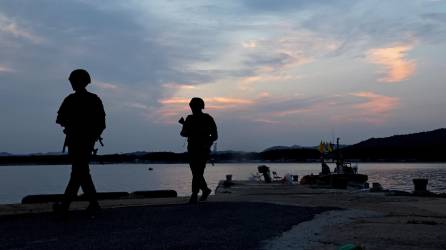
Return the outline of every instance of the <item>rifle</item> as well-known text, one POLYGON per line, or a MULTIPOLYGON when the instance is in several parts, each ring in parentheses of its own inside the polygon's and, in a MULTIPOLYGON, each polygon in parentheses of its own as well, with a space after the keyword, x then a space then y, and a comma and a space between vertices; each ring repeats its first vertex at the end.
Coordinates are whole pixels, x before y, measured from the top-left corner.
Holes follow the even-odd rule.
POLYGON ((65 153, 66 151, 66 147, 68 146, 67 143, 68 140, 67 139, 68 136, 66 134, 63 146, 62 153, 65 153))
MULTIPOLYGON (((66 148, 68 145, 68 135, 66 134, 62 150, 62 153, 65 153, 66 152, 66 148)), ((103 148, 104 146, 103 139, 100 135, 97 140, 97 142, 98 140, 100 144, 103 148)), ((98 150, 97 148, 95 149, 93 149, 93 154, 96 155, 98 150)), ((65 130, 64 131, 65 133, 65 130)))

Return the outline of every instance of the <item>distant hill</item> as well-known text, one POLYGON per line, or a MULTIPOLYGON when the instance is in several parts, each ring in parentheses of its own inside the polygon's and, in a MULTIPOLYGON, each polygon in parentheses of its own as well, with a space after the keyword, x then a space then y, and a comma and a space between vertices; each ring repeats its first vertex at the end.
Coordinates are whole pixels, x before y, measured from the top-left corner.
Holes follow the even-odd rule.
POLYGON ((310 147, 292 146, 290 147, 272 147, 267 149, 263 151, 258 154, 259 160, 263 161, 278 162, 296 162, 305 161, 319 159, 320 155, 319 150, 314 147, 310 147))
POLYGON ((345 158, 355 159, 367 161, 369 160, 374 161, 439 161, 446 161, 446 155, 444 151, 446 148, 446 129, 443 128, 431 131, 402 135, 395 135, 390 137, 380 138, 371 138, 354 145, 342 149, 342 152, 345 158))
POLYGON ((270 147, 264 150, 263 151, 263 152, 267 151, 276 150, 283 150, 296 149, 303 148, 302 146, 298 145, 293 145, 291 146, 276 146, 270 147))
MULTIPOLYGON (((444 151, 446 148, 446 129, 438 129, 432 131, 381 138, 372 138, 350 146, 346 146, 342 145, 340 151, 345 159, 364 161, 382 162, 386 161, 393 162, 446 162, 446 155, 444 151)), ((320 154, 318 150, 319 146, 310 147, 294 146, 277 146, 268 148, 261 152, 225 151, 212 152, 211 158, 214 162, 221 163, 249 162, 253 163, 264 162, 311 162, 319 160, 320 154)), ((93 157, 93 162, 104 163, 188 163, 188 157, 186 152, 181 153, 167 152, 152 152, 138 151, 129 153, 98 155, 93 157)), ((23 155, 14 155, 4 152, 0 152, 0 165, 54 164, 70 164, 68 155, 59 153, 43 153, 23 155)), ((333 152, 328 158, 332 158, 336 157, 336 152, 333 152)))
POLYGON ((29 155, 34 156, 54 156, 63 155, 67 153, 57 152, 46 152, 44 153, 33 153, 29 155))

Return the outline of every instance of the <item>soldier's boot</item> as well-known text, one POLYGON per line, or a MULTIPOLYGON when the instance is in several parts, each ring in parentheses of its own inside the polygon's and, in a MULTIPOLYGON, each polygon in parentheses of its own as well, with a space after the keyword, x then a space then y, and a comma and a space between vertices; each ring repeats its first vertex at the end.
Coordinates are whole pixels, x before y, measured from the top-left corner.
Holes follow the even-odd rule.
POLYGON ((208 188, 204 189, 202 192, 202 196, 200 197, 200 201, 206 201, 209 195, 211 194, 212 190, 208 188))
POLYGON ((190 198, 189 203, 190 204, 197 204, 198 202, 198 197, 197 193, 193 193, 190 198))

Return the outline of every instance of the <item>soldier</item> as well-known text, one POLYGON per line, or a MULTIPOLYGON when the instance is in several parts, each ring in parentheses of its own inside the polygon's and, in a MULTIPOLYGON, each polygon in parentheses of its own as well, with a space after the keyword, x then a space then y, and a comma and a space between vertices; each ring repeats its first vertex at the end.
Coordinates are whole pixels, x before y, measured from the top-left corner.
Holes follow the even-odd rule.
POLYGON ((96 190, 90 174, 89 164, 90 158, 94 149, 95 142, 100 138, 101 134, 105 128, 105 113, 101 99, 96 95, 87 91, 86 87, 91 81, 90 76, 86 70, 81 69, 77 69, 70 73, 69 80, 74 92, 65 98, 58 112, 56 123, 60 124, 64 129, 66 136, 65 144, 68 148, 69 157, 72 163, 72 167, 71 176, 65 191, 63 202, 54 204, 54 211, 63 213, 68 211, 70 204, 77 195, 80 186, 90 203, 86 211, 93 214, 101 209, 96 196, 96 190))
POLYGON ((200 197, 200 201, 205 201, 211 192, 211 189, 209 189, 203 175, 210 152, 210 148, 214 142, 218 138, 216 125, 213 118, 209 114, 201 112, 205 106, 204 102, 201 98, 195 97, 190 100, 189 105, 193 114, 188 116, 185 121, 182 117, 179 122, 183 125, 180 135, 188 138, 188 151, 189 163, 193 178, 192 179, 192 193, 189 203, 197 203, 199 189, 202 190, 202 196, 200 197))

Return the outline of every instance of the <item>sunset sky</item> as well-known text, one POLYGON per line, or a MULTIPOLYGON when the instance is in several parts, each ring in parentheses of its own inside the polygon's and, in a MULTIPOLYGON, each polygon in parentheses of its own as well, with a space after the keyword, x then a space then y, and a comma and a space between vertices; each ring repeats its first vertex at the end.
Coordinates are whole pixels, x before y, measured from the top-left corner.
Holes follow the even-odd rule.
POLYGON ((139 151, 185 151, 185 140, 179 136, 179 118, 190 113, 188 103, 191 97, 200 96, 206 101, 206 111, 215 118, 219 131, 218 150, 259 151, 274 145, 316 145, 321 141, 341 136, 342 143, 351 144, 372 137, 379 137, 430 130, 446 126, 446 0, 387 0, 363 1, 295 0, 171 1, 66 0, 12 1, 0 0, 0 152, 23 153, 61 151, 64 138, 61 127, 55 123, 57 111, 64 97, 72 91, 67 79, 70 72, 79 67, 91 72, 93 83, 87 88, 102 98, 107 115, 107 128, 103 135, 106 146, 99 152, 104 153, 139 151))

